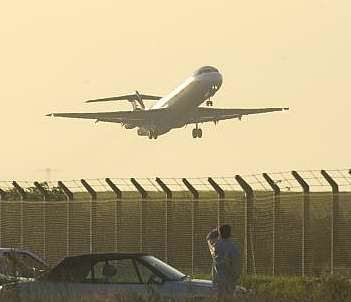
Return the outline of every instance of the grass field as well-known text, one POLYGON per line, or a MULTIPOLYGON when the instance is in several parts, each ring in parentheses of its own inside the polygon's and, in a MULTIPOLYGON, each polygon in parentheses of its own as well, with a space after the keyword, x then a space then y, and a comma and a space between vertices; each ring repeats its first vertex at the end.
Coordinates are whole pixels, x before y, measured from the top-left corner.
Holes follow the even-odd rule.
POLYGON ((252 301, 258 301, 262 302, 269 301, 284 301, 288 302, 292 301, 311 302, 330 302, 334 301, 343 302, 351 301, 351 281, 341 276, 326 275, 319 278, 280 277, 282 278, 264 277, 246 277, 242 278, 242 285, 247 288, 254 290, 255 294, 252 298, 252 301))
MULTIPOLYGON (((258 277, 248 276, 242 277, 241 281, 241 285, 248 289, 250 289, 251 293, 241 297, 231 299, 230 301, 263 302, 351 302, 351 280, 340 276, 325 275, 319 278, 306 278, 278 277, 276 278, 264 276, 256 276, 258 277)), ((80 300, 79 302, 131 302, 131 299, 120 297, 107 300, 103 300, 95 298, 80 300)), ((0 297, 1 302, 33 302, 35 301, 19 301, 15 292, 10 292, 0 297)), ((43 299, 45 300, 35 302, 46 302, 51 301, 50 295, 43 299)), ((208 278, 208 276, 200 275, 196 278, 208 278)), ((146 302, 155 302, 161 299, 154 299, 146 302)), ((65 302, 72 302, 66 299, 65 302)))

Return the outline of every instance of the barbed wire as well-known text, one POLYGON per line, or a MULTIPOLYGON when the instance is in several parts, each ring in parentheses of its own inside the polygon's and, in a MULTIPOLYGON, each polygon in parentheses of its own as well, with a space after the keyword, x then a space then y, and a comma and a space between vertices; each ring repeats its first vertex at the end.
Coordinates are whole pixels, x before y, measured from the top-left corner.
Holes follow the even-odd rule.
MULTIPOLYGON (((331 191, 331 186, 322 174, 320 170, 302 170, 297 172, 301 177, 310 187, 310 191, 317 192, 327 192, 331 191)), ((302 187, 293 175, 291 171, 267 173, 273 181, 283 192, 302 192, 302 187)), ((332 169, 326 171, 331 178, 338 184, 340 191, 351 192, 351 170, 347 169, 332 169)), ((240 176, 252 187, 253 191, 272 192, 272 188, 263 176, 263 174, 252 174, 240 176)), ((215 176, 211 179, 224 191, 244 191, 234 177, 215 176)), ((215 192, 207 177, 191 177, 186 179, 198 192, 215 192)), ((173 192, 188 192, 189 190, 183 181, 183 178, 170 177, 160 178, 164 184, 173 192)), ((135 180, 146 192, 163 192, 162 188, 155 178, 145 177, 143 178, 135 178, 135 180)), ((138 190, 132 182, 130 178, 109 178, 121 192, 138 192, 138 190)), ((96 192, 114 192, 105 179, 98 178, 84 179, 96 192)), ((80 180, 75 179, 71 180, 64 180, 62 181, 69 190, 74 193, 79 192, 88 192, 80 180)), ((34 182, 26 180, 20 180, 16 183, 26 191, 29 191, 35 187, 34 182)), ((4 180, 0 182, 0 189, 4 191, 14 191, 13 181, 4 180)), ((48 180, 39 182, 44 185, 49 189, 58 188, 58 181, 48 180)))

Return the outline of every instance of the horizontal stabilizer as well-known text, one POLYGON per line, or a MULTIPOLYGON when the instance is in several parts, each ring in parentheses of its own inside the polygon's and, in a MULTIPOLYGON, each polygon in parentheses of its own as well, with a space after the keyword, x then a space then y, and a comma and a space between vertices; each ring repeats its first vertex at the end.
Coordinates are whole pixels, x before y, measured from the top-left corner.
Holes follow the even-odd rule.
POLYGON ((101 102, 114 101, 125 100, 131 102, 135 101, 150 100, 158 100, 162 98, 163 97, 150 95, 140 94, 137 90, 136 93, 127 95, 123 95, 119 96, 111 97, 97 99, 87 100, 86 103, 101 102))

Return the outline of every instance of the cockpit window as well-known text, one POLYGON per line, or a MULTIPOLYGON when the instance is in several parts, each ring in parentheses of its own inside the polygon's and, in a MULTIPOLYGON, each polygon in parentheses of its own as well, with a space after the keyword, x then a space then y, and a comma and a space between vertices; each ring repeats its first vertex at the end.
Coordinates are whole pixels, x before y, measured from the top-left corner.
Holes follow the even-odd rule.
POLYGON ((198 75, 206 73, 214 72, 218 72, 218 69, 215 68, 211 66, 206 66, 199 68, 194 74, 194 75, 198 75))

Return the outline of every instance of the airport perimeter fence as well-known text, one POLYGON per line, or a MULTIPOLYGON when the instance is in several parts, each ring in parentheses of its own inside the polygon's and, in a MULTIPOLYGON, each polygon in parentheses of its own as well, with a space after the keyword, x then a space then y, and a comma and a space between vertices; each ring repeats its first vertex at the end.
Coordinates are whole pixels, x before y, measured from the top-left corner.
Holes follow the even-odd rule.
POLYGON ((242 271, 248 274, 287 275, 318 275, 324 273, 339 273, 351 276, 351 170, 314 171, 286 172, 244 176, 178 179, 174 178, 134 179, 113 178, 51 182, 38 182, 0 181, 0 247, 7 247, 28 249, 40 255, 53 265, 66 256, 87 253, 116 252, 141 252, 154 255, 168 262, 188 274, 206 274, 210 272, 211 261, 205 237, 208 232, 219 224, 226 223, 232 226, 234 239, 240 244, 242 271))

